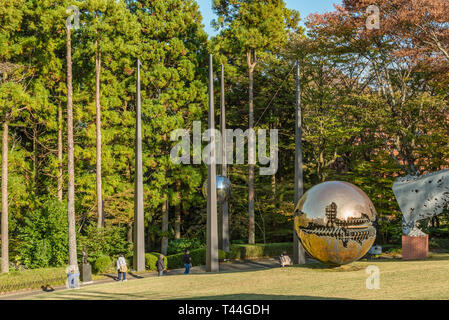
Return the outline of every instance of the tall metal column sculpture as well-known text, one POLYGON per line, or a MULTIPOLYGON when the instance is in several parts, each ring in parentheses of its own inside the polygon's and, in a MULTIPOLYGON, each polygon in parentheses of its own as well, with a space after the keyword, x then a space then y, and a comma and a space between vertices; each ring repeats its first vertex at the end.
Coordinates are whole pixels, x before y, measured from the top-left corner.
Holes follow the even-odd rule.
MULTIPOLYGON (((224 66, 222 63, 221 68, 221 104, 220 119, 220 123, 222 142, 222 176, 227 177, 226 147, 226 125, 225 102, 224 74, 224 66)), ((225 252, 229 252, 229 211, 228 202, 227 200, 221 204, 221 239, 221 244, 220 248, 225 252)))
MULTIPOLYGON (((207 239, 206 262, 206 272, 219 272, 218 249, 218 239, 217 202, 216 179, 216 163, 215 140, 214 130, 211 130, 210 145, 210 162, 208 166, 207 203, 207 239)), ((213 72, 213 57, 210 53, 209 70, 209 104, 208 123, 209 129, 215 129, 214 112, 213 72)))
POLYGON ((141 271, 145 270, 145 254, 144 231, 144 218, 143 195, 143 180, 142 157, 142 140, 141 117, 141 101, 140 78, 140 71, 141 63, 139 59, 137 61, 137 95, 136 118, 135 154, 135 180, 134 203, 134 245, 133 266, 136 271, 141 271))
MULTIPOLYGON (((296 208, 296 205, 303 194, 303 173, 302 166, 303 162, 302 155, 302 116, 300 90, 300 73, 299 60, 296 63, 296 113, 295 138, 295 170, 294 193, 294 205, 296 208)), ((293 228, 293 264, 305 264, 305 251, 296 234, 294 227, 293 228)))

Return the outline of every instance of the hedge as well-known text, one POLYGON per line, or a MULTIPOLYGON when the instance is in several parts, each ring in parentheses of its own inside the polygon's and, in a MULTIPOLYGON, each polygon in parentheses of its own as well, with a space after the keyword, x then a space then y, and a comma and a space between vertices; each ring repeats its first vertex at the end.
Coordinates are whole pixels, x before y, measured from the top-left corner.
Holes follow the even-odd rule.
MULTIPOLYGON (((284 250, 287 254, 291 255, 293 251, 293 243, 272 243, 270 244, 256 244, 252 245, 246 244, 232 244, 230 248, 230 252, 225 252, 219 249, 219 260, 228 259, 251 259, 271 257, 278 257, 284 250)), ((190 255, 193 266, 204 265, 206 261, 206 248, 191 250, 190 255)), ((184 253, 181 253, 167 256, 167 268, 172 269, 181 268, 185 266, 182 260, 184 253)))
MULTIPOLYGON (((190 256, 192 261, 192 265, 195 266, 201 265, 205 265, 206 259, 206 248, 202 248, 200 249, 191 250, 190 252, 190 256)), ((182 259, 185 253, 178 253, 180 254, 176 254, 167 256, 167 268, 173 269, 185 267, 183 262, 182 259)), ((224 259, 226 258, 226 254, 223 250, 219 250, 219 259, 223 260, 224 259)))
POLYGON ((14 271, 7 273, 0 274, 0 293, 4 293, 24 289, 36 289, 49 286, 50 287, 61 286, 65 284, 67 279, 67 276, 65 272, 66 267, 58 267, 54 268, 44 268, 28 270, 14 271))
MULTIPOLYGON (((146 253, 145 256, 145 266, 146 270, 157 270, 156 266, 156 262, 158 261, 160 255, 161 254, 156 252, 152 252, 150 253, 146 253)), ((167 258, 165 255, 164 258, 164 263, 167 270, 168 264, 167 258)))
POLYGON ((250 259, 272 257, 278 257, 284 250, 287 254, 291 255, 293 251, 293 243, 289 242, 290 243, 281 243, 259 244, 235 244, 231 245, 230 250, 226 255, 226 259, 250 259))

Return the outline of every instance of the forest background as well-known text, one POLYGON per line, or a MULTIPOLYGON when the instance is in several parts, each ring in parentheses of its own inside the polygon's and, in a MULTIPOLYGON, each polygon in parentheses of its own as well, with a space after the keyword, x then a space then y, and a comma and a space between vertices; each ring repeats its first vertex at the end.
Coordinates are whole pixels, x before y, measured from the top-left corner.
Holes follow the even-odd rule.
MULTIPOLYGON (((213 54, 216 73, 216 107, 218 121, 219 69, 224 64, 228 128, 254 129, 279 129, 279 169, 274 176, 259 176, 256 164, 254 180, 254 215, 248 212, 248 164, 227 166, 233 187, 230 202, 230 230, 233 243, 263 243, 292 241, 292 230, 295 129, 295 64, 299 61, 303 118, 303 146, 305 190, 322 181, 339 180, 355 183, 370 196, 378 212, 378 244, 400 244, 401 214, 391 188, 395 177, 410 174, 420 174, 449 168, 449 22, 449 3, 444 0, 345 0, 331 12, 301 17, 299 12, 287 9, 283 0, 215 0, 213 6, 217 19, 212 23, 218 34, 211 38, 205 33, 198 5, 194 0, 57 0, 2 0, 0 7, 0 117, 3 129, 2 180, 7 179, 7 188, 3 189, 2 214, 7 207, 8 232, 1 235, 9 239, 9 261, 30 268, 65 265, 68 259, 67 194, 67 55, 66 8, 73 4, 80 9, 80 29, 72 30, 73 109, 74 139, 75 217, 78 257, 85 246, 92 260, 104 254, 112 257, 122 252, 132 256, 136 82, 136 59, 142 62, 142 107, 145 222, 146 252, 175 253, 186 247, 199 248, 205 245, 206 203, 201 190, 208 173, 205 165, 174 165, 170 160, 170 150, 176 142, 170 141, 170 133, 177 128, 191 129, 193 121, 201 120, 203 129, 207 123, 207 70, 209 52, 213 54), (380 8, 379 29, 367 29, 367 7, 374 4, 380 8), (101 169, 101 201, 98 202, 97 163, 101 169), (101 133, 101 152, 98 158, 97 140, 101 133), (100 127, 97 122, 98 109, 101 116, 100 127), (300 19, 304 20, 306 28, 299 26, 300 19), (104 219, 98 219, 99 211, 104 213, 104 219)), ((422 222, 422 228, 436 237, 449 237, 449 215, 447 209, 442 215, 422 222)))

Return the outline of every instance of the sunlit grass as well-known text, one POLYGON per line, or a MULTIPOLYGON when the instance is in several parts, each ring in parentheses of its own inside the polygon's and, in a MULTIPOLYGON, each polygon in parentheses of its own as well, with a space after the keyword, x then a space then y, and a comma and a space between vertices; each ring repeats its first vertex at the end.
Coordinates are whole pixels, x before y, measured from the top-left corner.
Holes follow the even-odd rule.
POLYGON ((326 268, 318 264, 252 271, 215 274, 197 274, 154 277, 120 283, 110 283, 90 286, 76 290, 67 290, 47 293, 32 297, 34 299, 449 299, 449 254, 434 254, 430 259, 419 261, 385 260, 373 261, 361 261, 337 268, 326 268), (374 265, 380 269, 380 289, 366 289, 366 282, 367 278, 366 267, 374 265))

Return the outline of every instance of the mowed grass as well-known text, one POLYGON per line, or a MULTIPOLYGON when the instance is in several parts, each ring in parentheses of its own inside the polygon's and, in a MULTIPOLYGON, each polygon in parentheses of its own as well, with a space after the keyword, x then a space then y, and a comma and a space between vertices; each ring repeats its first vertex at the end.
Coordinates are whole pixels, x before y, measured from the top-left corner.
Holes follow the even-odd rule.
POLYGON ((327 268, 320 264, 313 264, 283 268, 267 269, 256 271, 238 272, 215 274, 197 274, 154 277, 120 283, 110 283, 85 287, 78 290, 67 290, 33 296, 32 299, 236 299, 240 300, 249 299, 429 299, 449 299, 449 254, 434 254, 430 259, 419 261, 385 260, 375 261, 361 261, 337 268, 327 268), (366 289, 366 283, 368 276, 365 268, 371 265, 377 266, 380 271, 380 289, 366 289))

